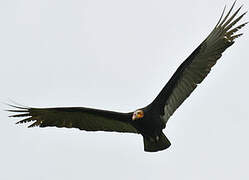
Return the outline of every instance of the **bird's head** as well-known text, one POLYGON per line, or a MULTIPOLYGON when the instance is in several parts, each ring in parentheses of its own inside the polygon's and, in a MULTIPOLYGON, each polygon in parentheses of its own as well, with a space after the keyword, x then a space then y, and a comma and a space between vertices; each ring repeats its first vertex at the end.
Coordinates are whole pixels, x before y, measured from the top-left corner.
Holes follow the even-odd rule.
POLYGON ((142 110, 136 110, 133 114, 132 119, 133 121, 139 119, 143 118, 144 116, 144 111, 142 110))

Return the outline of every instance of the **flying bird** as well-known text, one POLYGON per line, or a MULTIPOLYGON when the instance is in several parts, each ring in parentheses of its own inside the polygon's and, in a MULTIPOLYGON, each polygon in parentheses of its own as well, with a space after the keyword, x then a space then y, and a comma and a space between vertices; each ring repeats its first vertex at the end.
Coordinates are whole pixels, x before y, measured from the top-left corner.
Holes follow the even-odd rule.
POLYGON ((148 152, 154 152, 163 150, 168 148, 171 144, 168 139, 162 131, 166 126, 169 119, 176 110, 193 91, 203 80, 211 70, 224 51, 233 44, 235 39, 243 34, 236 32, 248 23, 248 22, 235 26, 247 12, 240 15, 238 14, 242 6, 237 9, 234 13, 231 13, 235 5, 235 1, 228 12, 224 17, 225 7, 218 22, 212 31, 207 37, 177 69, 173 75, 154 100, 150 104, 145 107, 137 109, 133 112, 124 113, 83 107, 67 107, 45 108, 39 108, 27 107, 16 105, 10 105, 13 109, 7 111, 16 113, 9 117, 22 117, 23 119, 17 122, 17 124, 31 122, 33 123, 27 127, 32 127, 36 126, 41 127, 48 127, 53 126, 57 127, 76 128, 87 131, 103 131, 141 134, 143 138, 144 150, 148 152))

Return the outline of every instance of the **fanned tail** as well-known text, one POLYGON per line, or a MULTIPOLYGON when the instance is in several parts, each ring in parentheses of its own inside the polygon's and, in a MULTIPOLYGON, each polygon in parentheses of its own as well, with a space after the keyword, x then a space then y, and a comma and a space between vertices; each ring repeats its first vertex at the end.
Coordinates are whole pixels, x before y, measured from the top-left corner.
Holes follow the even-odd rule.
POLYGON ((169 140, 167 138, 163 133, 163 131, 158 137, 159 139, 148 138, 144 136, 143 135, 144 147, 144 151, 151 152, 155 152, 163 150, 169 148, 171 144, 169 140))

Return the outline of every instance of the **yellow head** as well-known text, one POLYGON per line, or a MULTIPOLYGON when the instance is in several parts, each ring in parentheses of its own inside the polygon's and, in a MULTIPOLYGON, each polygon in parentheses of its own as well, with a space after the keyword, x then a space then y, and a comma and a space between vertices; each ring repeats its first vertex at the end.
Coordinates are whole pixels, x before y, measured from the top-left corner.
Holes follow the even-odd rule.
POLYGON ((140 119, 144 117, 144 113, 143 110, 136 110, 133 114, 132 119, 133 121, 139 119, 140 119))

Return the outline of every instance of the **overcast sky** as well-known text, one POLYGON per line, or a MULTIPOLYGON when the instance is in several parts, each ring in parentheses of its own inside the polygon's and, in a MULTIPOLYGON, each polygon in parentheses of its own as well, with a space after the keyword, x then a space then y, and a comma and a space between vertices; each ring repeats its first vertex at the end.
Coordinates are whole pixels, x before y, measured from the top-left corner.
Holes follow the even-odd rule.
MULTIPOLYGON (((88 0, 73 0, 69 1, 57 0, 9 0, 0 2, 0 78, 1 82, 0 95, 0 102, 11 102, 10 99, 25 105, 37 107, 84 106, 126 112, 145 106, 153 100, 180 64, 206 37, 217 22, 226 3, 230 7, 234 0, 211 0, 207 1, 193 0, 184 1, 146 0, 88 0)), ((175 113, 170 119, 164 132, 173 144, 168 150, 155 153, 147 153, 143 151, 142 136, 138 135, 99 132, 91 133, 76 129, 38 128, 28 129, 26 125, 15 125, 16 119, 6 117, 11 113, 1 111, 7 107, 1 103, 0 122, 0 179, 8 180, 19 179, 31 180, 105 179, 111 179, 176 180, 220 180, 249 179, 249 113, 248 109, 249 91, 249 55, 248 51, 249 37, 249 25, 240 31, 245 34, 230 48, 226 51, 208 76, 175 113)), ((244 3, 242 12, 249 9, 249 0, 238 0, 237 7, 244 3)), ((241 22, 249 21, 248 15, 241 22)))

